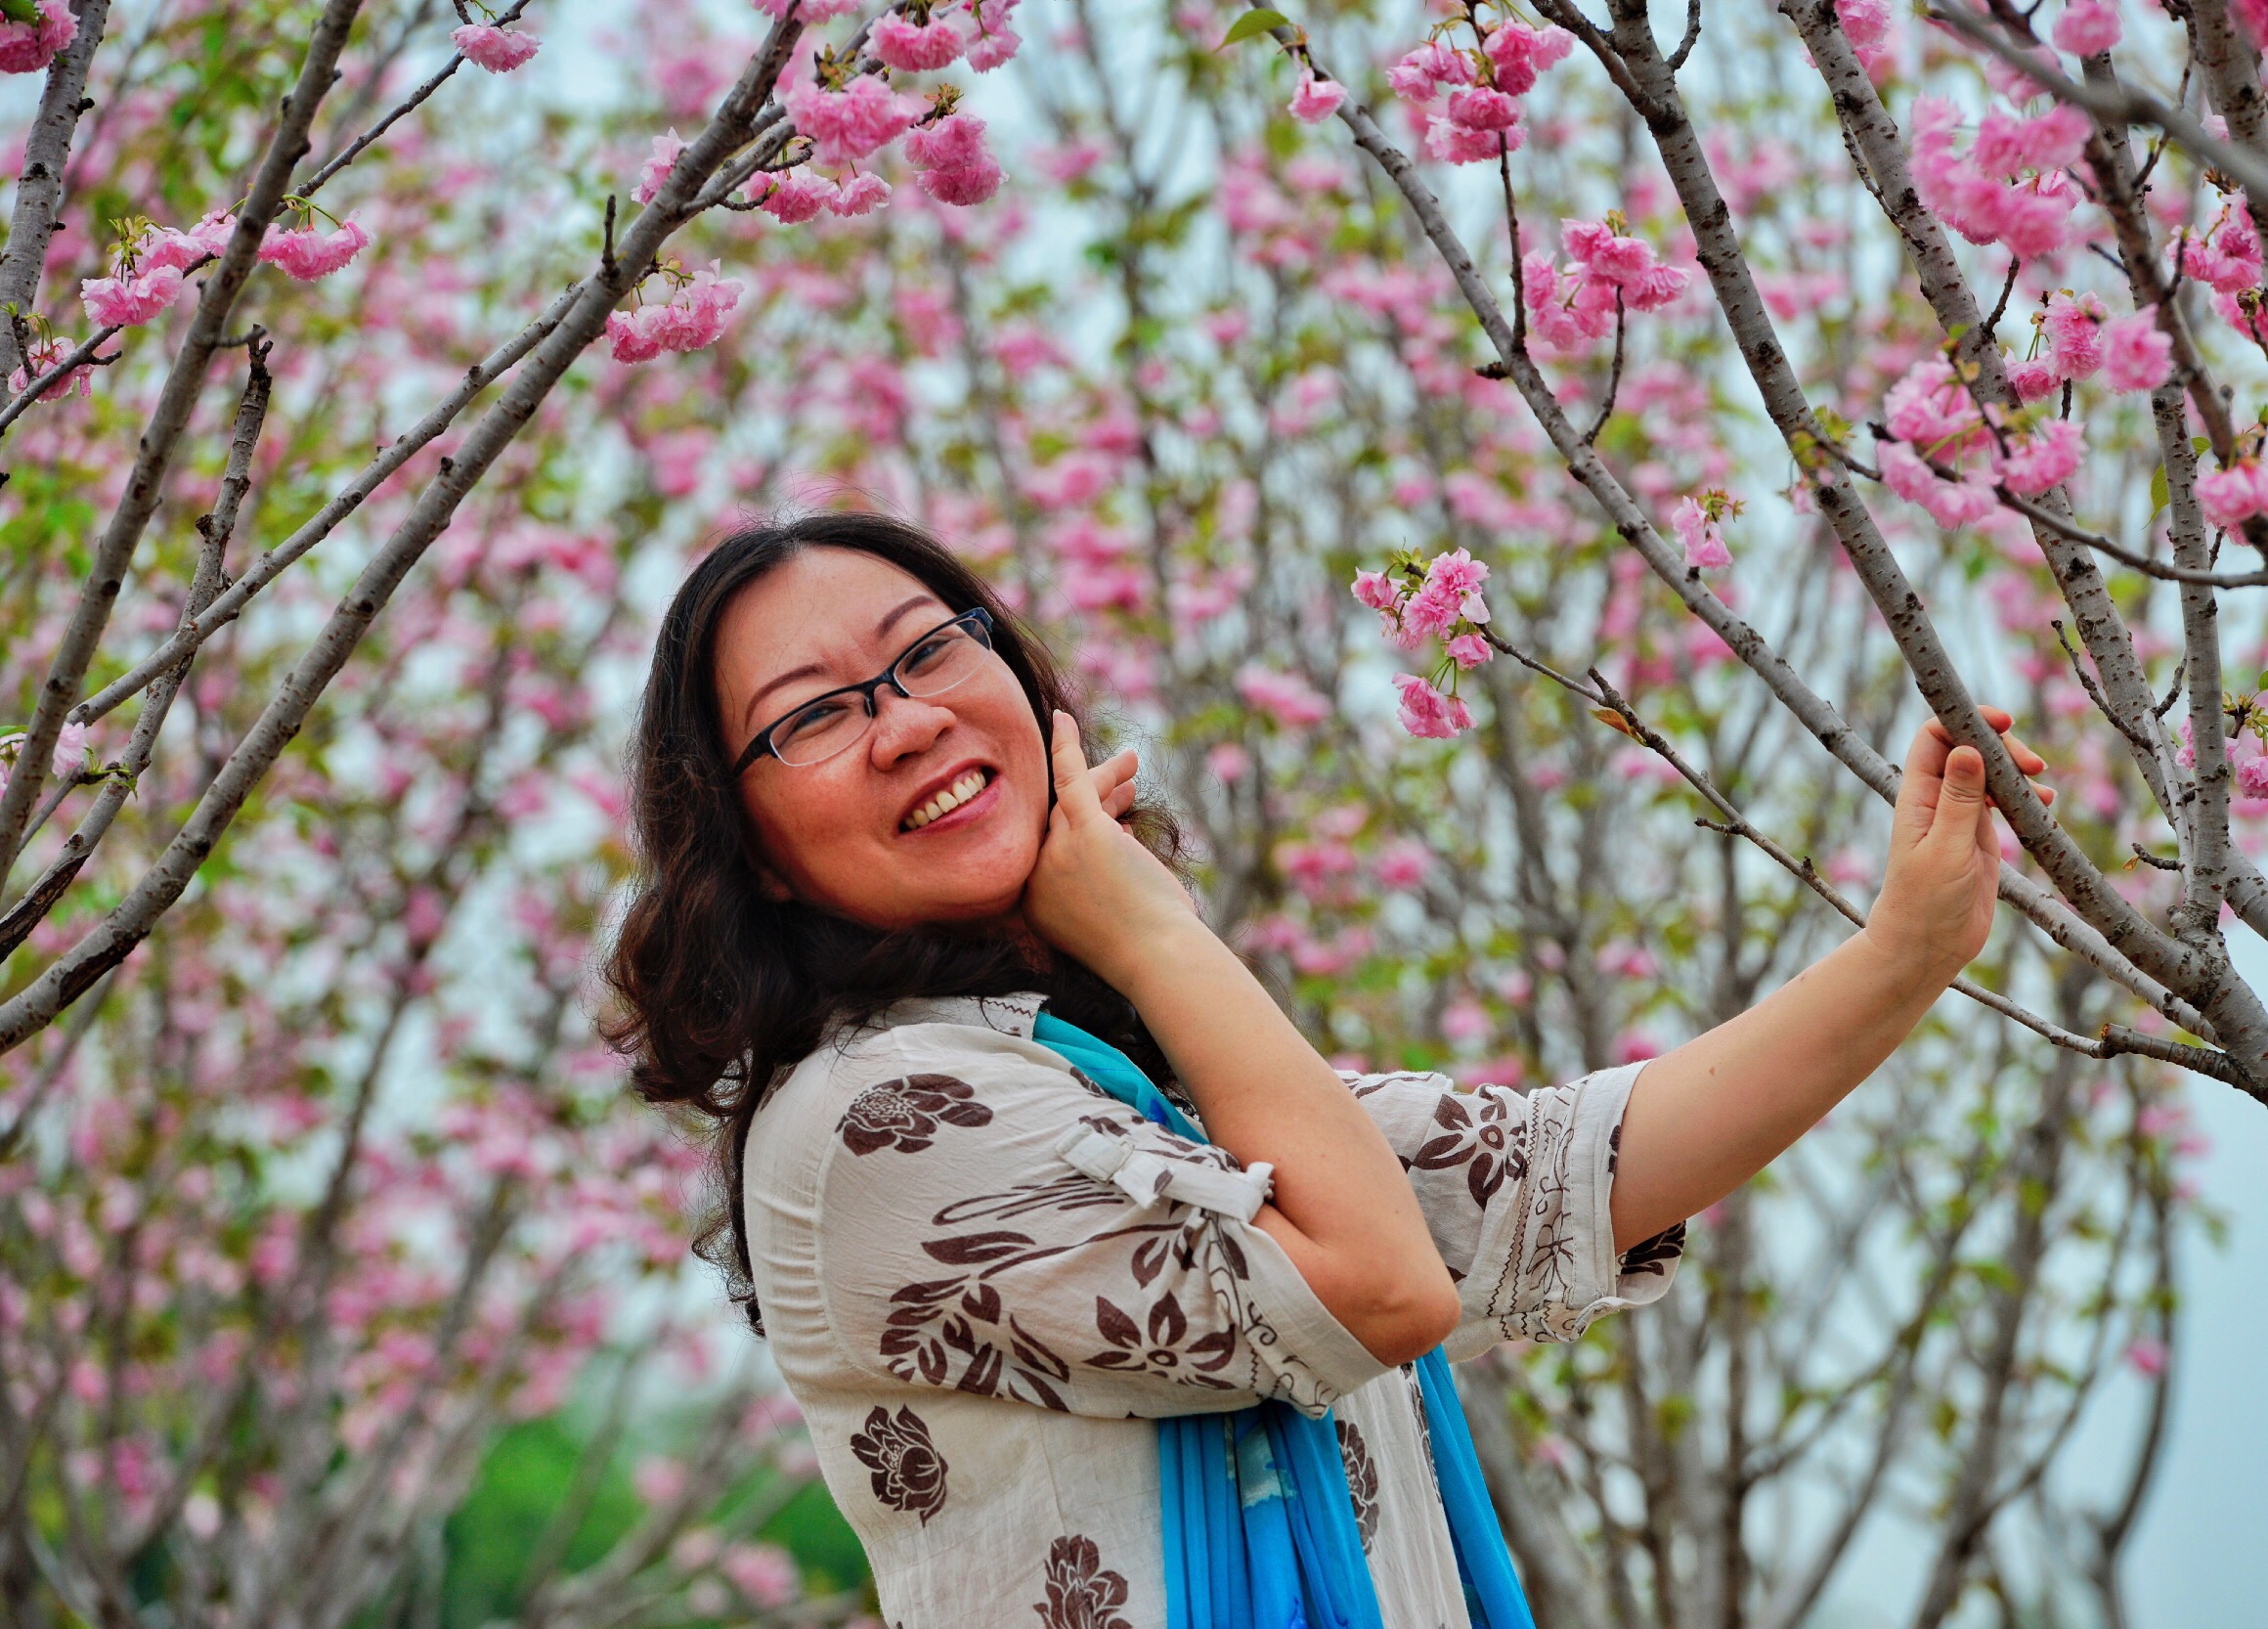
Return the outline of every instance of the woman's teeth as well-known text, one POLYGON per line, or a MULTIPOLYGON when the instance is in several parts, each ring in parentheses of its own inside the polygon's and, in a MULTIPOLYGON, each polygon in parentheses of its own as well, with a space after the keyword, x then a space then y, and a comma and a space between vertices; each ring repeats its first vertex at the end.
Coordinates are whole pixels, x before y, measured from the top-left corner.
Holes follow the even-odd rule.
POLYGON ((983 789, 989 778, 987 770, 974 770, 965 774, 911 814, 901 823, 901 830, 918 830, 966 803, 983 789))

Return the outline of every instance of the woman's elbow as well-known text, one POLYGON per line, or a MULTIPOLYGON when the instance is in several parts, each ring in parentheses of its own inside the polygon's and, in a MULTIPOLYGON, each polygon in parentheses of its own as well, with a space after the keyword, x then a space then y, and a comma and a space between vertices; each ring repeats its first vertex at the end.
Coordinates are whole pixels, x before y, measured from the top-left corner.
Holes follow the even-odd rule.
POLYGON ((1436 1260, 1429 1269, 1399 1275, 1394 1281, 1374 1287, 1341 1321, 1377 1361, 1394 1367, 1412 1361, 1438 1346, 1461 1320, 1460 1296, 1445 1267, 1436 1260))

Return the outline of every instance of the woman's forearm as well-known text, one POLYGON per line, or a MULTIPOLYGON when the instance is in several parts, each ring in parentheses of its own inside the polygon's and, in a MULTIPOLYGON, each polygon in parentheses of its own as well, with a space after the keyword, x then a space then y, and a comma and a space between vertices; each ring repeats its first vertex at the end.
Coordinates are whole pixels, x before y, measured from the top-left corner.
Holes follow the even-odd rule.
POLYGON ((1946 978, 1886 950, 1863 930, 1756 1006, 1647 1064, 1634 1084, 1623 1122, 1610 1206, 1618 1253, 1715 1204, 1764 1168, 1888 1058, 1946 987, 1946 978))
POLYGON ((1279 1242, 1327 1307, 1382 1362, 1404 1362, 1434 1346, 1455 1323, 1459 1299, 1397 1157, 1338 1077, 1298 1033, 1233 951, 1192 915, 1185 926, 1147 946, 1116 977, 1201 1112, 1208 1137, 1247 1166, 1264 1161, 1274 1166, 1274 1199, 1256 1222, 1279 1242))

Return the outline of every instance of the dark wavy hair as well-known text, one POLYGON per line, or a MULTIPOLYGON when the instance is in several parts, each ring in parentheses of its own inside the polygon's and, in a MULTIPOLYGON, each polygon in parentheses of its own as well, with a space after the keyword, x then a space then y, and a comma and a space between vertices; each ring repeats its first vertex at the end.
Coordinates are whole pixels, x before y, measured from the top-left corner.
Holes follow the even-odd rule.
MULTIPOLYGON (((748 586, 813 547, 857 550, 907 571, 956 612, 981 606, 993 617, 994 646, 1026 695, 1044 741, 1058 707, 1080 719, 1082 742, 1094 739, 1064 677, 1041 643, 976 574, 923 529, 885 515, 842 511, 781 519, 732 532, 689 573, 663 620, 629 756, 630 807, 637 869, 604 973, 617 1002, 600 1021, 605 1038, 630 1060, 632 1085, 647 1102, 676 1111, 714 1140, 715 1211, 705 1218, 694 1249, 720 1269, 760 1335, 744 1214, 742 1173, 750 1128, 769 1088, 839 1024, 865 1022, 901 997, 1046 992, 1051 1010, 1119 1046, 1161 1082, 1171 1076, 1161 1052, 1124 997, 1068 956, 1036 968, 1009 939, 940 925, 883 933, 798 902, 769 900, 759 885, 760 844, 731 782, 715 668, 717 631, 726 606, 748 586)), ((1127 822, 1168 863, 1179 861, 1180 833, 1166 811, 1138 804, 1127 822)))

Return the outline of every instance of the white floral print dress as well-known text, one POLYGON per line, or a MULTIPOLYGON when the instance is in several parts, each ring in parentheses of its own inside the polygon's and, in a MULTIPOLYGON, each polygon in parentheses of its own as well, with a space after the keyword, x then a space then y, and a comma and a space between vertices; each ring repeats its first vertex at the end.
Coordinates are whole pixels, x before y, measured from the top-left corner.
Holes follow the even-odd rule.
MULTIPOLYGON (((1412 1371, 1381 1365, 1326 1310, 1275 1242, 1251 1223, 1267 1182, 1222 1150, 1177 1138, 1112 1099, 1030 1035, 1040 996, 908 1001, 819 1048, 776 1086, 750 1132, 744 1179, 754 1282, 776 1363, 807 1418, 827 1486, 864 1544, 891 1629, 1164 1629, 1165 1609, 1155 1418, 1281 1400, 1311 1415, 1332 1409, 1386 1629, 1467 1625, 1412 1371)), ((1448 1354, 1461 1360, 1506 1338, 1572 1341, 1599 1314, 1660 1298, 1677 1267, 1682 1226, 1616 1257, 1607 1209, 1616 1142, 1636 1065, 1523 1093, 1494 1086, 1463 1093, 1438 1074, 1348 1078, 1405 1166, 1464 1303, 1448 1354)))

